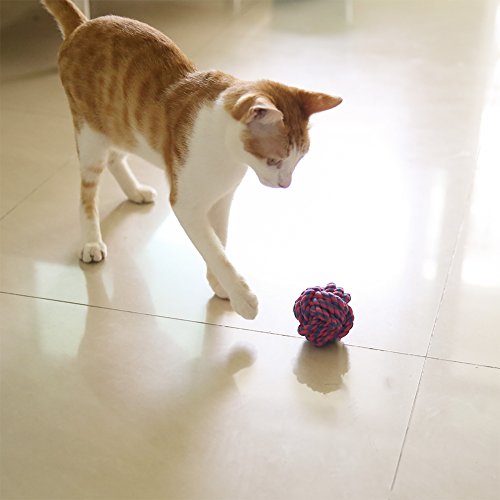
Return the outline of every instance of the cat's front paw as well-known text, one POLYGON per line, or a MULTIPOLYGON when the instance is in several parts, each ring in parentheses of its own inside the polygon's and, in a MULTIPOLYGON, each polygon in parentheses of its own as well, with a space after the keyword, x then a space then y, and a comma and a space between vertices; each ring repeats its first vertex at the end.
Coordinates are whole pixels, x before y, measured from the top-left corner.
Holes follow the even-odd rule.
POLYGON ((103 241, 99 241, 85 244, 82 250, 80 258, 83 262, 88 263, 96 263, 104 260, 107 254, 107 248, 103 241))
POLYGON ((155 189, 151 187, 143 185, 140 185, 135 191, 128 196, 129 200, 135 203, 139 204, 143 204, 150 203, 154 202, 157 196, 157 193, 155 189))
POLYGON ((225 290, 220 284, 213 274, 211 272, 207 271, 207 279, 210 286, 214 292, 214 294, 218 297, 222 299, 228 299, 229 297, 228 293, 225 290))
POLYGON ((249 289, 244 289, 230 296, 230 301, 234 311, 246 319, 252 320, 257 316, 258 310, 258 300, 255 294, 249 289))

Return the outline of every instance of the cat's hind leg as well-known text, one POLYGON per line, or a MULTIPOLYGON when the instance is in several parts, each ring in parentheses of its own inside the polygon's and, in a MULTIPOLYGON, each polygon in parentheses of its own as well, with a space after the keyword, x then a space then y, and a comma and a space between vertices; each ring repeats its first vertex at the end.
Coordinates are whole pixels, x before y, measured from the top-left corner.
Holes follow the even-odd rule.
POLYGON ((112 174, 129 200, 135 203, 141 204, 146 203, 150 203, 154 201, 157 195, 156 191, 151 187, 140 184, 131 170, 126 160, 126 154, 116 150, 112 150, 109 155, 108 162, 109 169, 112 174))
POLYGON ((101 261, 106 257, 107 249, 102 239, 99 218, 97 193, 101 175, 106 166, 109 149, 109 144, 104 136, 85 126, 76 135, 80 165, 81 184, 80 205, 80 216, 82 232, 83 246, 80 257, 83 262, 88 263, 101 261))

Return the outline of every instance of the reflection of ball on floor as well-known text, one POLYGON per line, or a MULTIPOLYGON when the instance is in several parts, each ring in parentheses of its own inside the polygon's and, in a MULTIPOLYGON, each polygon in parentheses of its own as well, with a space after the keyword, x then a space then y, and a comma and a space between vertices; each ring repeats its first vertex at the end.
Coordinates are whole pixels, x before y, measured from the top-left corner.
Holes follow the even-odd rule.
POLYGON ((330 343, 319 349, 309 342, 303 341, 302 346, 294 368, 294 373, 299 383, 307 385, 310 389, 323 394, 327 394, 339 390, 343 387, 343 378, 349 369, 349 355, 348 350, 344 343, 340 342, 330 343))
POLYGON ((306 337, 306 339, 318 347, 342 338, 349 332, 353 325, 354 317, 352 309, 348 304, 352 297, 340 287, 338 287, 333 283, 329 283, 325 288, 319 287, 314 287, 306 289, 295 302, 293 310, 296 317, 299 321, 298 333, 306 337))

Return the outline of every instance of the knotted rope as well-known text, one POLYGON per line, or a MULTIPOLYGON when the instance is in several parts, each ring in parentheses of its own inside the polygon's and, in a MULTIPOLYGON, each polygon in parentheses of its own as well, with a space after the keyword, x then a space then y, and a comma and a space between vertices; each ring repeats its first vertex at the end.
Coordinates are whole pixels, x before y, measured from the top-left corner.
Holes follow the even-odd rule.
POLYGON ((340 287, 337 287, 334 283, 330 283, 324 288, 318 286, 306 289, 295 302, 293 311, 300 324, 298 328, 298 333, 306 338, 310 342, 319 347, 344 337, 353 326, 354 317, 352 309, 348 304, 352 297, 340 287))

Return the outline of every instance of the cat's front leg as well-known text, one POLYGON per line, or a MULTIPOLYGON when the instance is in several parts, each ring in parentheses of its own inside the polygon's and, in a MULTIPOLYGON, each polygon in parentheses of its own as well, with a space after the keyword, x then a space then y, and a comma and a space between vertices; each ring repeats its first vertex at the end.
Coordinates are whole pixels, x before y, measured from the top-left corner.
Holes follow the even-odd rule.
MULTIPOLYGON (((209 221, 221 243, 224 248, 226 247, 228 230, 229 214, 234 192, 234 190, 218 200, 208 213, 209 221)), ((219 298, 228 299, 229 295, 218 281, 212 271, 207 266, 207 279, 213 291, 219 298)))
POLYGON ((209 269, 228 296, 234 310, 243 317, 247 319, 254 319, 258 311, 258 300, 244 279, 235 269, 226 256, 223 245, 211 225, 207 214, 190 206, 186 206, 181 203, 176 203, 173 208, 176 215, 187 234, 204 259, 209 269))
POLYGON ((207 280, 211 288, 216 296, 220 298, 225 300, 229 299, 229 295, 218 281, 217 279, 210 269, 207 266, 207 275, 206 273, 207 280))

